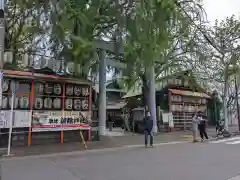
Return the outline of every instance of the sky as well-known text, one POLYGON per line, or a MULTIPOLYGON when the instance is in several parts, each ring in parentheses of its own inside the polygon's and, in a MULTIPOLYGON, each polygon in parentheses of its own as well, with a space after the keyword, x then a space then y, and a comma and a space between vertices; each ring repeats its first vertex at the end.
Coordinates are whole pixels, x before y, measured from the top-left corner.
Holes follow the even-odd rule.
POLYGON ((225 17, 230 16, 234 14, 235 16, 240 17, 240 0, 203 0, 204 6, 205 12, 206 10, 208 20, 213 24, 216 19, 221 20, 223 20, 225 17))

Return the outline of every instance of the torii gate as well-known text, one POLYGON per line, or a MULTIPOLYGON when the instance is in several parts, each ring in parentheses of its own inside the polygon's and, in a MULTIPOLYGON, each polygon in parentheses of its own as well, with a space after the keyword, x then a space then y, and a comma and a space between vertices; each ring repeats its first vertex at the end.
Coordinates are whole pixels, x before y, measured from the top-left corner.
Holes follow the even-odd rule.
MULTIPOLYGON (((125 65, 122 63, 113 59, 107 59, 106 56, 106 51, 109 51, 114 53, 116 52, 115 45, 114 47, 115 42, 109 42, 98 40, 100 41, 96 41, 96 48, 100 49, 99 62, 99 94, 98 115, 99 125, 98 129, 99 135, 105 135, 106 125, 106 66, 109 65, 114 66, 112 67, 124 68, 125 65)), ((150 91, 149 95, 150 105, 150 111, 153 118, 154 123, 154 127, 153 132, 157 132, 156 110, 156 106, 155 87, 155 77, 154 66, 149 69, 150 87, 149 86, 150 91)), ((119 54, 123 54, 124 52, 122 45, 119 49, 119 54)))
MULTIPOLYGON (((99 135, 105 135, 106 125, 106 66, 109 65, 113 66, 114 67, 123 68, 124 66, 124 64, 119 62, 115 60, 106 58, 106 51, 115 52, 114 46, 115 42, 110 42, 102 41, 98 40, 100 41, 96 41, 96 48, 100 49, 99 62, 99 98, 98 103, 99 101, 98 108, 98 119, 99 123, 98 128, 99 135)), ((123 48, 122 45, 119 49, 119 54, 123 54, 123 48)))

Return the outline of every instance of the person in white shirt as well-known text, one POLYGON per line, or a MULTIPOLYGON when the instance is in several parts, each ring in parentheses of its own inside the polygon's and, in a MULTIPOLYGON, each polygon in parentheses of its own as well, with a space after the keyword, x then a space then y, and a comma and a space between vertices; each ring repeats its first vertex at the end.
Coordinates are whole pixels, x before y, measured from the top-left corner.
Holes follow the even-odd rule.
POLYGON ((193 143, 198 142, 197 139, 198 125, 199 122, 198 117, 196 112, 195 112, 192 118, 192 124, 193 138, 193 143))

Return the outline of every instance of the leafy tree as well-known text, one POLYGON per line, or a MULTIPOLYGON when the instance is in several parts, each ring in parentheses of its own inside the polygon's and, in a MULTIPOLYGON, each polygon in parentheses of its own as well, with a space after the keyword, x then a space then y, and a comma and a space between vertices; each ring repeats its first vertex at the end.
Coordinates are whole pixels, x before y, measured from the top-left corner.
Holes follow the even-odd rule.
POLYGON ((228 119, 227 106, 229 101, 230 101, 229 97, 234 97, 234 95, 229 95, 229 87, 233 87, 234 77, 237 73, 239 73, 240 53, 239 35, 240 21, 233 16, 227 18, 220 22, 216 21, 214 27, 209 27, 205 30, 208 34, 209 40, 202 38, 199 42, 199 49, 197 56, 200 60, 196 68, 199 75, 201 75, 202 79, 205 80, 207 79, 212 87, 212 89, 215 84, 215 89, 219 90, 222 97, 223 103, 224 109, 223 107, 225 122, 226 122, 225 126, 227 127, 228 119))
POLYGON ((15 66, 17 65, 21 55, 28 53, 36 53, 37 49, 36 48, 38 43, 40 43, 40 39, 35 39, 39 36, 44 33, 41 23, 41 16, 43 7, 41 1, 32 1, 12 0, 7 2, 6 9, 6 29, 5 27, 6 32, 5 37, 6 37, 5 42, 5 51, 11 51, 13 55, 13 60, 12 65, 15 66))
POLYGON ((127 65, 125 72, 125 76, 127 76, 127 82, 130 86, 135 85, 135 81, 142 86, 142 91, 146 100, 147 98, 149 84, 148 70, 151 66, 155 66, 156 77, 159 77, 164 72, 173 69, 178 70, 185 67, 187 62, 191 61, 189 54, 193 45, 195 34, 195 28, 193 25, 192 21, 198 24, 202 18, 200 12, 202 12, 201 6, 195 1, 173 1, 142 1, 138 4, 136 4, 135 10, 136 14, 133 18, 126 20, 126 27, 128 34, 126 41, 125 52, 125 61, 127 65))
MULTIPOLYGON (((111 34, 116 27, 118 22, 116 16, 116 9, 117 9, 115 1, 88 1, 66 0, 59 0, 57 4, 52 4, 52 9, 49 16, 50 17, 49 22, 49 32, 50 36, 48 44, 52 53, 53 57, 64 59, 65 63, 69 62, 73 62, 76 68, 79 66, 79 68, 75 70, 75 75, 85 77, 89 74, 89 69, 98 64, 96 57, 95 40, 104 37, 112 36, 111 34)), ((127 4, 124 2, 117 7, 121 8, 127 4)))

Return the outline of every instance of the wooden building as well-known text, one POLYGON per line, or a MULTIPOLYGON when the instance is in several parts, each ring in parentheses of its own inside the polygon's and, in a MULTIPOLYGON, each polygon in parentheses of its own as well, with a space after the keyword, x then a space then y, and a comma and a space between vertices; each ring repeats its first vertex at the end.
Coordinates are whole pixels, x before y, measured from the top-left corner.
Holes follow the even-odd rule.
MULTIPOLYGON (((210 97, 200 85, 196 81, 194 77, 190 71, 184 71, 167 77, 160 80, 160 83, 156 84, 156 102, 158 127, 160 131, 168 129, 169 122, 164 121, 163 117, 164 113, 171 114, 169 118, 173 120, 175 130, 184 130, 192 128, 192 117, 195 112, 200 111, 206 115, 208 115, 207 110, 207 103, 210 97)), ((143 106, 139 100, 143 96, 139 93, 134 96, 129 96, 128 94, 124 97, 130 106, 131 104, 131 109, 143 106)), ((139 122, 144 117, 135 116, 137 115, 131 117, 138 117, 137 121, 136 119, 137 124, 142 124, 139 122)))
MULTIPOLYGON (((106 95, 107 101, 106 112, 106 116, 107 118, 109 114, 110 115, 114 123, 114 127, 122 127, 123 123, 123 109, 126 103, 125 102, 122 98, 123 95, 125 95, 125 93, 124 89, 120 87, 119 83, 118 78, 113 78, 112 80, 108 80, 106 83, 106 95)), ((94 121, 97 121, 97 110, 98 105, 97 101, 98 93, 99 88, 97 83, 97 85, 93 86, 93 91, 95 92, 93 96, 96 96, 94 104, 95 108, 95 112, 93 117, 94 121)), ((96 127, 97 125, 97 123, 93 123, 95 124, 96 127)), ((108 125, 108 123, 105 124, 108 125)))
POLYGON ((90 139, 91 111, 92 103, 91 82, 87 80, 82 80, 50 74, 44 74, 24 71, 4 70, 2 108, 0 116, 1 140, 1 145, 6 147, 9 128, 13 126, 12 141, 12 145, 25 145, 51 143, 56 142, 63 143, 67 141, 80 141, 79 132, 80 129, 86 132, 85 136, 90 139))

